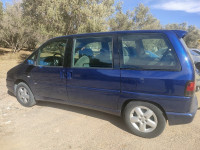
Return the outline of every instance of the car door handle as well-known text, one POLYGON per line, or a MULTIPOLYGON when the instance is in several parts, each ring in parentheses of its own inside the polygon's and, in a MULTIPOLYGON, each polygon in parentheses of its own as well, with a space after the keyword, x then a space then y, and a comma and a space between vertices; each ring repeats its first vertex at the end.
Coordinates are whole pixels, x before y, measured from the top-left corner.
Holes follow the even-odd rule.
POLYGON ((66 78, 67 79, 71 79, 72 77, 72 71, 67 71, 66 73, 63 69, 63 71, 60 71, 60 78, 62 79, 66 78))
POLYGON ((65 73, 64 72, 64 76, 66 77, 66 79, 70 80, 68 79, 72 79, 72 72, 70 71, 65 73))

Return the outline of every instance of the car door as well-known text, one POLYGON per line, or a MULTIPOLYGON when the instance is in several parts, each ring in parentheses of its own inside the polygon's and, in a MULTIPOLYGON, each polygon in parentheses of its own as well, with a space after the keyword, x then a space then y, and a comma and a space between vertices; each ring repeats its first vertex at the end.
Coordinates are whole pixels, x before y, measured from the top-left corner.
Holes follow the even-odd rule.
POLYGON ((36 99, 43 100, 60 100, 64 101, 67 100, 66 82, 66 78, 64 77, 63 70, 64 58, 67 41, 67 39, 63 38, 56 38, 58 39, 51 40, 46 43, 42 46, 39 49, 36 54, 37 55, 36 60, 36 65, 31 69, 30 74, 30 78, 31 78, 35 93, 36 99))
POLYGON ((110 36, 76 37, 71 41, 72 45, 72 53, 71 68, 66 70, 68 78, 67 79, 67 89, 69 97, 69 101, 72 103, 77 103, 83 105, 87 105, 95 108, 116 109, 117 107, 117 101, 119 97, 120 93, 120 71, 117 66, 118 60, 114 61, 113 56, 118 58, 117 47, 115 43, 114 45, 115 39, 111 34, 110 36))

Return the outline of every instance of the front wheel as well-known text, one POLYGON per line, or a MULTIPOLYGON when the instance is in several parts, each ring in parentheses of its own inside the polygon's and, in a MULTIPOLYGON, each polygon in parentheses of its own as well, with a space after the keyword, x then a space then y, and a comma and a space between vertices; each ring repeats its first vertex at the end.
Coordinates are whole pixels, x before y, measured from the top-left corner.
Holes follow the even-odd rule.
POLYGON ((132 133, 138 136, 146 138, 152 138, 157 136, 161 134, 163 131, 166 125, 166 120, 164 115, 162 111, 156 106, 150 103, 137 101, 136 102, 132 101, 133 102, 128 103, 124 111, 124 120, 126 124, 132 133))
POLYGON ((18 102, 22 105, 26 107, 30 107, 35 105, 36 103, 36 102, 32 93, 30 89, 25 83, 22 82, 18 84, 16 90, 16 95, 18 102))

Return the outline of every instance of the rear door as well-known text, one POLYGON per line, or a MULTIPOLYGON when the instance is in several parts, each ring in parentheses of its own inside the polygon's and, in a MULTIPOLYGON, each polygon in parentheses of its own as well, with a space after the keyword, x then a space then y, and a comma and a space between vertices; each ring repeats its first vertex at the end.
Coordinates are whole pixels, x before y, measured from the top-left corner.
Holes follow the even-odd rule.
POLYGON ((180 85, 184 87, 184 83, 181 79, 182 75, 180 71, 181 69, 179 61, 175 52, 172 46, 167 38, 164 34, 158 33, 145 33, 139 34, 135 33, 127 35, 121 35, 119 39, 121 47, 121 80, 122 98, 124 95, 128 95, 132 97, 132 99, 141 99, 146 100, 150 97, 144 94, 167 95, 175 95, 180 96, 184 95, 184 89, 180 89, 180 85))
POLYGON ((120 72, 118 62, 118 58, 117 48, 115 42, 117 41, 115 36, 111 35, 106 36, 94 36, 90 37, 86 36, 80 37, 74 37, 72 41, 72 52, 71 69, 66 69, 67 77, 67 89, 69 97, 69 101, 72 103, 76 103, 86 105, 93 107, 98 107, 108 109, 117 109, 117 101, 119 97, 120 93, 120 72), (117 58, 116 61, 112 58, 117 58))

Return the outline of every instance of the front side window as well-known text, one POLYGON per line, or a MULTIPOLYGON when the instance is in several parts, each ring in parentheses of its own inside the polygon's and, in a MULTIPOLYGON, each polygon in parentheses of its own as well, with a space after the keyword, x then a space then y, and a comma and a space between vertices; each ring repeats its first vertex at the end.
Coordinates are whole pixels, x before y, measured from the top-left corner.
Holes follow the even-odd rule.
POLYGON ((121 64, 121 68, 143 69, 162 70, 176 70, 180 67, 177 59, 176 54, 166 37, 161 34, 134 34, 130 35, 125 35, 121 37, 122 41, 122 55, 123 61, 121 64))
POLYGON ((90 38, 80 38, 74 39, 73 54, 73 58, 72 67, 93 67, 108 68, 112 68, 112 50, 112 37, 92 37, 90 38))
POLYGON ((56 41, 50 42, 41 49, 39 50, 37 60, 37 65, 48 66, 63 66, 64 58, 65 49, 66 45, 66 40, 58 40, 60 41, 56 41))
POLYGON ((35 55, 34 53, 33 55, 29 57, 27 61, 28 65, 34 65, 35 55))

